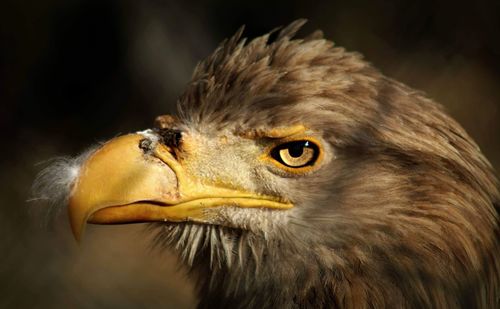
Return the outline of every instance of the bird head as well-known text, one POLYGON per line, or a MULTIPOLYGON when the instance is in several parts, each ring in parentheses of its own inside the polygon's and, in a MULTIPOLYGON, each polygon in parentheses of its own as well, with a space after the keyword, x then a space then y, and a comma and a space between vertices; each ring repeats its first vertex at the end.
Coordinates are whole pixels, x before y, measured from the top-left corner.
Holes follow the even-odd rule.
POLYGON ((159 244, 175 249, 189 266, 200 273, 200 291, 218 291, 227 295, 245 292, 248 298, 244 304, 258 304, 257 296, 250 297, 247 292, 260 290, 262 295, 273 292, 273 299, 293 299, 296 303, 305 304, 315 297, 355 307, 357 301, 383 306, 399 306, 407 301, 422 305, 453 304, 444 291, 458 295, 471 281, 483 290, 482 280, 498 280, 498 263, 492 255, 498 251, 497 235, 498 219, 494 206, 498 199, 495 179, 489 164, 463 129, 436 104, 422 94, 383 75, 355 53, 346 52, 316 32, 302 40, 292 38, 302 24, 301 19, 272 35, 268 34, 246 42, 239 31, 196 67, 191 81, 179 99, 177 116, 158 116, 154 128, 110 140, 80 160, 68 191, 69 214, 73 233, 80 239, 86 223, 107 224, 153 222, 159 244))
MULTIPOLYGON (((328 106, 335 102, 324 96, 326 91, 334 91, 331 81, 344 78, 328 72, 326 64, 346 57, 340 48, 329 55, 333 43, 312 37, 308 41, 290 40, 303 21, 293 24, 281 31, 274 43, 268 44, 269 34, 245 44, 239 32, 196 68, 193 79, 178 102, 179 112, 176 116, 165 115, 157 117, 154 128, 113 139, 96 150, 81 166, 69 198, 70 218, 74 234, 79 238, 87 222, 106 224, 137 222, 190 222, 245 230, 269 235, 286 226, 289 218, 319 204, 331 202, 332 162, 336 156, 332 142, 331 129, 326 124, 336 111, 328 111, 328 106)), ((333 86, 339 90, 349 87, 348 83, 342 82, 333 86)))

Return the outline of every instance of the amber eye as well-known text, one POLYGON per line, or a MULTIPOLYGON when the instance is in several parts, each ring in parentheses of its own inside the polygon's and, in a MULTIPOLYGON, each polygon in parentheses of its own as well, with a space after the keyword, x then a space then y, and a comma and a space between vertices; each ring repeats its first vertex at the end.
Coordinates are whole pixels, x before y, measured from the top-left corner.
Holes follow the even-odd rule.
POLYGON ((316 161, 318 157, 319 153, 319 149, 317 145, 310 141, 304 140, 295 141, 282 144, 274 148, 271 152, 271 156, 276 160, 282 164, 288 167, 294 168, 298 168, 313 165, 316 161))

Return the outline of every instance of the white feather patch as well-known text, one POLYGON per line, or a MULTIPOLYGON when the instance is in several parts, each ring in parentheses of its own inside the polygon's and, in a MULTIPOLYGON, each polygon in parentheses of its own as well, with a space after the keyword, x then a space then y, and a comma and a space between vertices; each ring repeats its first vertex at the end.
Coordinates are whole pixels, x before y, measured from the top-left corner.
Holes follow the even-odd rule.
POLYGON ((154 144, 158 143, 159 139, 159 137, 153 130, 149 129, 146 130, 135 132, 140 135, 141 135, 146 138, 154 144))
POLYGON ((73 158, 69 157, 59 157, 47 161, 48 165, 37 176, 32 187, 32 197, 29 201, 38 203, 49 206, 47 210, 49 214, 55 214, 62 208, 66 206, 71 193, 72 186, 79 174, 81 166, 98 147, 92 147, 80 155, 73 158))

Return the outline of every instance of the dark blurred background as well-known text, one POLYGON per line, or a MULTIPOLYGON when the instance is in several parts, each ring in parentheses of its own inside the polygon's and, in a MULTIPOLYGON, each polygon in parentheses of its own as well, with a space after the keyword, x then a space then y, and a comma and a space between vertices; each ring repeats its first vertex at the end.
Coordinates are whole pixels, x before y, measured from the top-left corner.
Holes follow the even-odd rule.
POLYGON ((208 55, 222 39, 233 34, 240 25, 246 24, 246 36, 254 37, 301 17, 310 19, 301 34, 320 28, 338 45, 363 53, 368 60, 388 75, 424 91, 447 108, 475 139, 495 167, 500 168, 500 121, 500 1, 383 1, 249 1, 217 0, 209 2, 196 1, 74 0, 17 1, 9 0, 0 3, 0 136, 4 142, 0 152, 0 308, 192 308, 195 303, 193 287, 171 253, 149 251, 148 236, 139 225, 88 228, 85 242, 78 247, 72 238, 64 211, 47 225, 41 207, 28 202, 31 183, 48 158, 63 155, 76 155, 90 145, 117 135, 150 127, 155 115, 172 112, 176 99, 189 79, 196 62, 208 55))

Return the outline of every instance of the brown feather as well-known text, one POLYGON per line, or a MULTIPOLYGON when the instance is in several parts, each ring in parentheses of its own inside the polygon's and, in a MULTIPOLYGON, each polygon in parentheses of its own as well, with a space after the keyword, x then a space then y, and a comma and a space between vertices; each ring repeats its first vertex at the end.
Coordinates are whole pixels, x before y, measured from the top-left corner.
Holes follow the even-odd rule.
MULTIPOLYGON (((500 261, 498 204, 500 199, 493 170, 472 139, 441 107, 423 94, 383 75, 360 56, 335 46, 318 32, 304 39, 291 39, 305 21, 299 20, 284 28, 273 42, 269 42, 269 34, 254 39, 247 44, 240 30, 197 67, 185 93, 179 98, 180 123, 208 132, 228 128, 235 131, 299 123, 321 133, 334 150, 335 158, 329 166, 289 187, 290 196, 304 205, 275 236, 265 240, 258 233, 216 226, 192 226, 201 239, 189 262, 198 278, 202 309, 214 306, 223 307, 428 308, 495 308, 499 307, 500 261), (239 263, 221 262, 231 260, 230 252, 236 252, 239 263)), ((158 240, 185 251, 191 244, 179 245, 178 238, 186 228, 178 225, 162 225, 158 240)))

